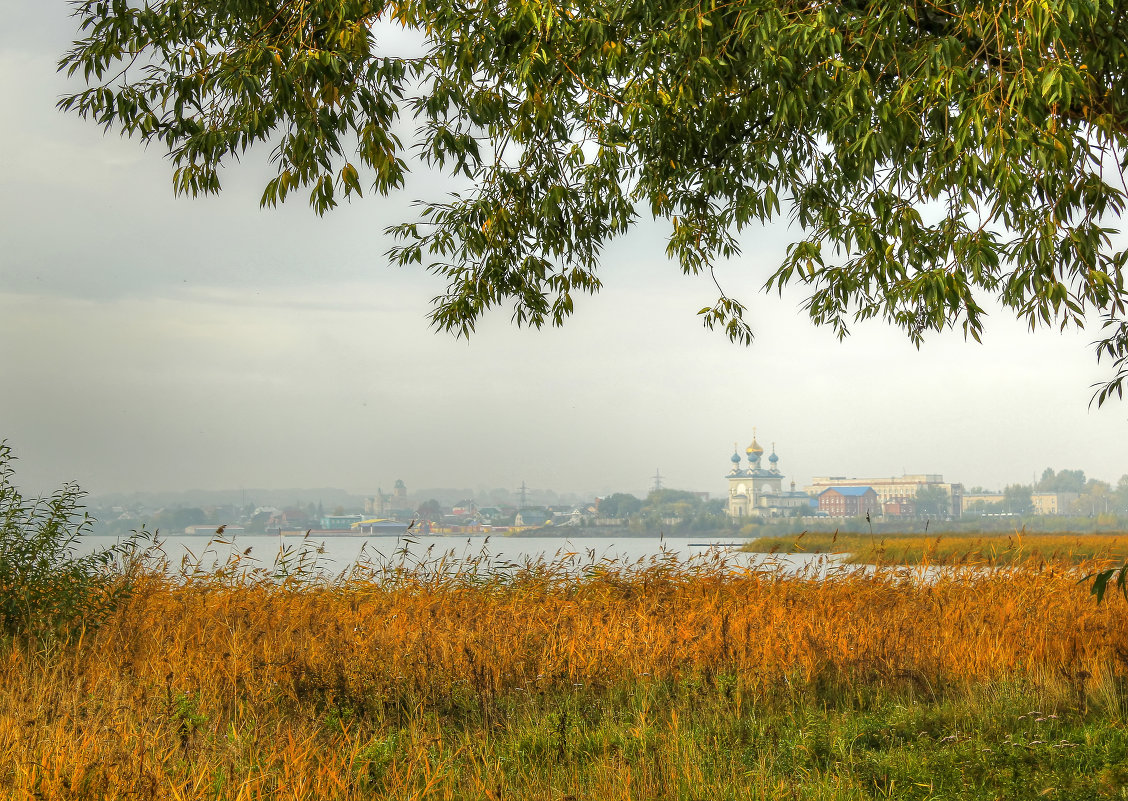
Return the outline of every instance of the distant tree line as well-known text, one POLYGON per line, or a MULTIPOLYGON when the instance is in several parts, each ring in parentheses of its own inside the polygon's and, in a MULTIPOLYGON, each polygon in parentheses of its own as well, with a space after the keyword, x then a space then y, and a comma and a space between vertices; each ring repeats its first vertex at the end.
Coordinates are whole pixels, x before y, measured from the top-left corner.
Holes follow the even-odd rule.
MULTIPOLYGON (((1122 475, 1115 486, 1099 479, 1086 478, 1084 470, 1077 469, 1056 471, 1046 467, 1038 481, 1027 484, 1015 484, 1006 486, 999 501, 993 503, 980 500, 969 505, 965 512, 975 514, 1002 514, 1029 515, 1035 511, 1033 496, 1038 493, 1076 494, 1077 498, 1067 499, 1066 505, 1059 510, 1059 514, 1089 517, 1104 515, 1122 516, 1128 514, 1128 474, 1122 475)), ((983 491, 981 487, 972 487, 968 494, 977 494, 983 491)))
POLYGON ((693 532, 732 528, 732 523, 726 512, 724 499, 705 499, 701 494, 678 489, 657 489, 641 499, 629 493, 616 493, 598 500, 598 514, 600 518, 625 520, 628 527, 638 530, 656 531, 660 530, 693 532))

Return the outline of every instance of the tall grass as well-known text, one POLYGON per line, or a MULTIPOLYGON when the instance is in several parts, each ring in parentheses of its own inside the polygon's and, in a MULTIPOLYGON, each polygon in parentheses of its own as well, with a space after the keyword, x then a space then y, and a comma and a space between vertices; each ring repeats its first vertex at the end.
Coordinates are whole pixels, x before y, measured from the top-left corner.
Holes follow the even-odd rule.
POLYGON ((1027 755, 1038 753, 1046 780, 1095 792, 1121 781, 1115 767, 1126 756, 1128 620, 1122 607, 1094 604, 1077 578, 1088 567, 1031 563, 1014 568, 940 571, 924 578, 902 571, 813 568, 800 576, 769 567, 739 570, 715 558, 683 564, 668 556, 630 565, 567 557, 519 566, 431 559, 415 563, 399 560, 364 563, 337 577, 267 567, 137 574, 130 592, 97 630, 61 652, 15 645, 0 653, 0 793, 8 797, 286 799, 407 798, 708 798, 793 797, 857 798, 882 793, 927 798, 924 788, 980 787, 985 797, 1023 791, 1027 755), (919 766, 922 743, 933 778, 919 766))
POLYGON ((671 553, 629 565, 574 553, 519 565, 446 556, 365 558, 338 576, 323 571, 317 550, 305 542, 260 563, 248 548, 217 564, 210 544, 175 567, 139 539, 89 557, 75 554, 87 524, 77 488, 68 485, 49 498, 26 501, 12 483, 11 452, 0 447, 0 799, 333 799, 828 798, 1122 797, 1128 780, 1128 622, 1122 606, 1094 604, 1079 577, 1108 563, 1075 562, 1076 552, 1045 553, 1009 548, 1026 559, 978 560, 972 569, 855 569, 823 561, 797 574, 771 565, 739 569, 717 556, 681 563, 671 553))
POLYGON ((14 482, 14 458, 9 444, 0 440, 0 638, 35 637, 42 642, 62 640, 102 623, 125 597, 130 589, 129 576, 143 550, 144 534, 135 536, 120 544, 81 556, 77 554, 78 539, 89 532, 92 521, 82 507, 83 492, 74 484, 66 484, 48 497, 26 498, 14 482))
POLYGON ((840 561, 850 564, 909 565, 1010 565, 1026 562, 1046 562, 1072 564, 1083 562, 1122 562, 1128 555, 1128 534, 1084 534, 1073 532, 1054 534, 1032 534, 1021 531, 995 534, 956 532, 945 532, 929 536, 902 533, 870 534, 839 532, 802 532, 793 536, 767 537, 756 539, 746 545, 743 550, 760 553, 789 553, 836 554, 842 556, 840 561))

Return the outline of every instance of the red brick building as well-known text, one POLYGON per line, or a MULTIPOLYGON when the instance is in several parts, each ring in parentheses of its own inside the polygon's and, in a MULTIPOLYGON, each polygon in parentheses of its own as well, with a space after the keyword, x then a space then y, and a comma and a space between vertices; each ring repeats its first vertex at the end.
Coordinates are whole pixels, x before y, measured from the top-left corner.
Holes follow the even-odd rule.
POLYGON ((818 495, 819 510, 833 517, 860 517, 870 514, 880 514, 881 510, 876 491, 870 487, 839 486, 828 488, 818 495))
POLYGON ((887 517, 912 517, 915 513, 915 505, 909 500, 900 499, 884 503, 884 515, 887 517))

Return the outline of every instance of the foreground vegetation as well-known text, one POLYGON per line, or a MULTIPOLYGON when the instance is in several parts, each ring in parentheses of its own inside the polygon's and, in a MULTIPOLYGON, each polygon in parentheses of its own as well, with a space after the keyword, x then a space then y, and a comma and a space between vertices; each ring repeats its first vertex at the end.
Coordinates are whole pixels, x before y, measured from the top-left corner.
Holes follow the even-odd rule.
POLYGON ((740 570, 716 557, 681 564, 671 554, 633 565, 563 558, 518 566, 482 558, 363 561, 338 577, 320 572, 315 550, 287 550, 261 564, 248 549, 215 568, 198 563, 171 568, 141 537, 90 557, 76 557, 74 545, 88 525, 76 487, 65 487, 49 499, 26 501, 13 486, 10 451, 0 442, 0 797, 16 799, 472 799, 1019 798, 1083 799, 1124 796, 1128 777, 1128 622, 1122 606, 1095 604, 1077 578, 1097 566, 1038 558, 1017 565, 911 574, 901 569, 858 570, 821 562, 796 575, 779 564, 740 570))
POLYGON ((100 627, 63 639, 9 638, 0 654, 0 796, 37 799, 664 798, 1116 798, 1128 780, 1128 617, 1116 603, 1094 604, 1074 571, 1052 566, 951 573, 925 583, 894 571, 826 570, 826 564, 794 576, 775 568, 739 572, 716 559, 681 565, 670 557, 636 565, 560 563, 525 565, 422 563, 365 564, 331 580, 305 568, 247 570, 237 561, 216 573, 133 571, 130 589, 100 627))
POLYGON ((1022 532, 991 534, 979 532, 949 532, 928 536, 911 533, 889 533, 869 534, 836 532, 802 532, 793 536, 762 537, 745 545, 744 550, 757 553, 791 553, 838 554, 846 564, 910 565, 930 564, 935 565, 1012 565, 1027 562, 1065 564, 1096 561, 1123 560, 1128 556, 1128 534, 1030 534, 1022 532))

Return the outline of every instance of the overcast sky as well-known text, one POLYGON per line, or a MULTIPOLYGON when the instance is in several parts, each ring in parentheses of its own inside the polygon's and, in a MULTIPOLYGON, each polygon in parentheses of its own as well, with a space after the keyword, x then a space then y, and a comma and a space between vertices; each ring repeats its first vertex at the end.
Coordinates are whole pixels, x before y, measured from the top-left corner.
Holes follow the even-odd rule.
POLYGON ((1075 468, 1112 482, 1128 469, 1128 406, 1089 407, 1092 384, 1104 375, 1089 346, 1097 331, 1030 332, 1002 312, 992 315, 984 346, 936 335, 919 351, 881 323, 861 325, 844 344, 809 323, 800 310, 801 294, 757 294, 789 240, 786 225, 749 233, 745 255, 718 271, 723 282, 750 305, 758 341, 747 349, 703 329, 695 312, 716 299, 709 279, 684 277, 663 254, 664 227, 647 223, 605 252, 602 293, 582 300, 565 328, 530 332, 510 326, 508 309, 492 313, 469 343, 431 330, 425 315, 443 283, 421 270, 388 266, 383 227, 410 214, 411 191, 427 191, 427 180, 391 199, 367 198, 318 219, 299 196, 279 210, 261 211, 257 202, 268 173, 265 150, 225 174, 225 191, 218 199, 174 199, 168 162, 157 148, 148 150, 53 109, 68 84, 53 69, 71 34, 66 3, 0 0, 8 22, 0 36, 0 267, 0 431, 20 456, 18 483, 37 492, 74 479, 91 493, 198 488, 334 486, 365 494, 401 478, 411 487, 539 487, 563 491, 644 493, 658 468, 668 486, 723 494, 734 440, 743 452, 756 429, 761 445, 776 444, 784 473, 802 485, 813 475, 883 476, 930 471, 970 486, 1027 482, 1045 467, 1075 468))

